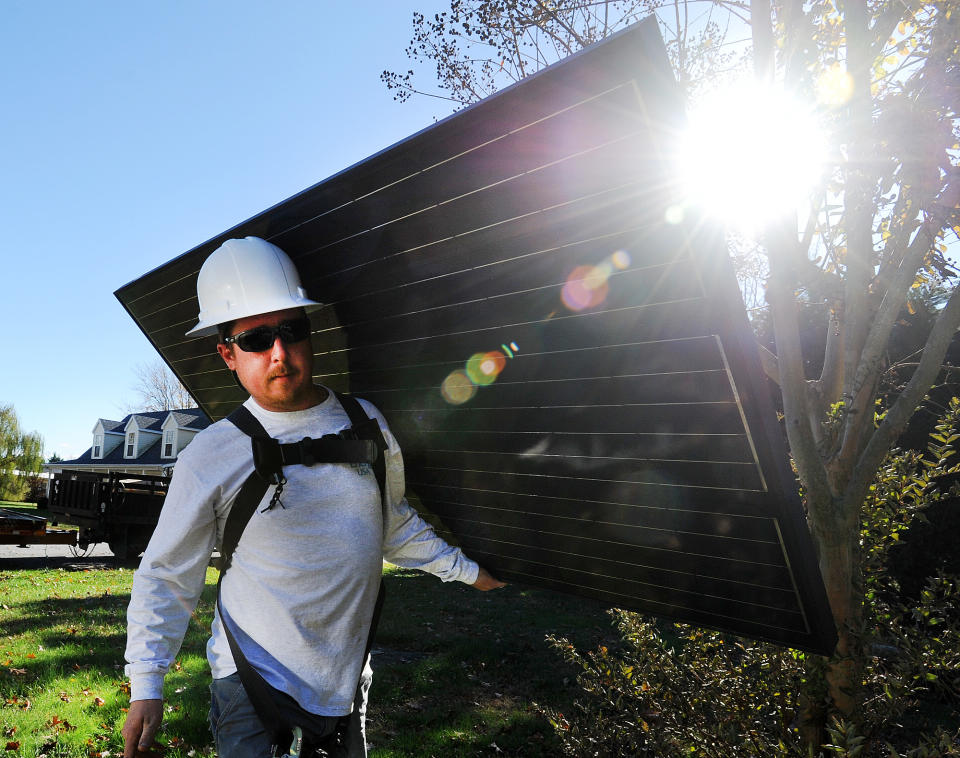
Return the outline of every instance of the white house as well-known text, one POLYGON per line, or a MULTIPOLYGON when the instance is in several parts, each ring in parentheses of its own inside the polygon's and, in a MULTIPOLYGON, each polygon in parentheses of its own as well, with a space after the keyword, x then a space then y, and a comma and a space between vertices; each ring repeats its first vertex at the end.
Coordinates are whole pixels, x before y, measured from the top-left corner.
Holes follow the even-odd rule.
POLYGON ((105 471, 141 474, 160 474, 174 464, 179 454, 198 432, 210 425, 210 419, 198 408, 133 413, 118 421, 100 418, 92 429, 92 446, 76 459, 43 465, 50 474, 68 470, 105 471))

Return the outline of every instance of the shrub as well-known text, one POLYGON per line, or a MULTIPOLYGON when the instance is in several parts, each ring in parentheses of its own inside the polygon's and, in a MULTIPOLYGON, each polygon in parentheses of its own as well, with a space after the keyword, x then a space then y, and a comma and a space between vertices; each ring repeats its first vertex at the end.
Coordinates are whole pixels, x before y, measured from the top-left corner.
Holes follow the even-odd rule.
MULTIPOLYGON (((730 756, 807 756, 812 751, 801 743, 799 717, 802 693, 810 678, 821 676, 825 658, 713 631, 649 619, 637 613, 611 610, 620 639, 617 650, 578 651, 565 638, 549 637, 548 641, 577 671, 581 693, 571 714, 542 709, 562 739, 567 756, 700 756, 723 758, 730 756)), ((960 703, 960 578, 941 571, 923 579, 919 592, 903 593, 899 582, 904 573, 890 570, 901 544, 940 534, 922 529, 927 511, 960 494, 960 465, 953 447, 960 438, 960 401, 954 400, 932 434, 926 453, 892 451, 882 467, 862 509, 861 537, 865 619, 860 634, 864 666, 862 706, 854 722, 833 718, 823 753, 838 756, 920 757, 960 754, 960 736, 955 709, 960 703)), ((931 553, 929 546, 912 545, 918 554, 931 553)))

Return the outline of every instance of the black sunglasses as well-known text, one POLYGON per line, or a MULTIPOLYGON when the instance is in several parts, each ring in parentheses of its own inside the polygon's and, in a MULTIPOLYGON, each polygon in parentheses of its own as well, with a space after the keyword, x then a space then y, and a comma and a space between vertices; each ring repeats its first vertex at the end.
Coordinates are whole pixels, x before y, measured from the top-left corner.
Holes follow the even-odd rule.
POLYGON ((262 352, 271 349, 278 336, 284 344, 294 344, 307 338, 310 334, 311 328, 309 319, 305 318, 285 321, 274 327, 270 326, 262 326, 247 330, 223 339, 224 344, 236 344, 243 352, 262 352))

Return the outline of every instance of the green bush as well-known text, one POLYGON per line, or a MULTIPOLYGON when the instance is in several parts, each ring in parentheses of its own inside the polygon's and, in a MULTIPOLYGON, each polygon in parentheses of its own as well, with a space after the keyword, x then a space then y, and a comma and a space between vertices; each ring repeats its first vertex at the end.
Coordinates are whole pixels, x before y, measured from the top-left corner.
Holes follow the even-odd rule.
MULTIPOLYGON (((808 680, 823 675, 825 658, 694 627, 649 619, 636 613, 613 609, 610 613, 619 633, 619 648, 579 651, 564 638, 550 637, 548 642, 576 669, 580 693, 573 713, 541 709, 560 735, 566 755, 652 757, 809 756, 800 736, 801 693, 818 690, 808 680)), ((854 721, 832 720, 822 753, 837 756, 875 756, 912 758, 960 754, 960 599, 960 578, 942 572, 926 578, 919 593, 903 594, 898 574, 891 570, 891 557, 911 537, 922 539, 926 511, 960 493, 960 464, 953 446, 960 438, 960 401, 954 400, 933 433, 927 453, 893 451, 884 464, 862 510, 861 533, 864 615, 860 638, 864 667, 861 708, 854 721)))

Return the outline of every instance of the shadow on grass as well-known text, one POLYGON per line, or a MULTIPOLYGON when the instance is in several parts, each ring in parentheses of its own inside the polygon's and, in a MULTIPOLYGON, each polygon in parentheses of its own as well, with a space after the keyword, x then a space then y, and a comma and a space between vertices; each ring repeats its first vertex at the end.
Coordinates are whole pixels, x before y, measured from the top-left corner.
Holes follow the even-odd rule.
POLYGON ((484 594, 461 584, 442 585, 437 579, 414 571, 395 570, 385 575, 386 600, 374 647, 373 663, 375 671, 369 714, 369 739, 373 743, 372 758, 433 755, 456 756, 494 755, 533 758, 559 755, 560 746, 545 718, 537 712, 536 705, 568 710, 576 693, 574 674, 543 641, 547 633, 561 634, 588 648, 615 636, 603 607, 591 601, 515 585, 484 594))

